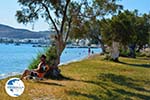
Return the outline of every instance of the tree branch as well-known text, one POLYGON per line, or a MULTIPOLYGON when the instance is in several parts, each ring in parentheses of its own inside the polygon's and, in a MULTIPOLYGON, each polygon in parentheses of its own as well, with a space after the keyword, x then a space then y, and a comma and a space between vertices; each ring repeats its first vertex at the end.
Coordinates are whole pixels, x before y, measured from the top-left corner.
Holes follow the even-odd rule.
POLYGON ((48 16, 50 19, 56 31, 57 35, 59 35, 59 31, 55 23, 50 14, 50 12, 47 6, 43 3, 42 4, 48 14, 48 16))
POLYGON ((72 15, 68 23, 68 30, 66 34, 65 41, 66 42, 69 36, 71 25, 72 19, 72 15))
POLYGON ((64 12, 63 15, 62 24, 61 25, 60 32, 62 35, 63 31, 63 30, 66 18, 67 10, 68 6, 70 2, 70 0, 66 0, 66 4, 65 8, 63 12, 64 12))

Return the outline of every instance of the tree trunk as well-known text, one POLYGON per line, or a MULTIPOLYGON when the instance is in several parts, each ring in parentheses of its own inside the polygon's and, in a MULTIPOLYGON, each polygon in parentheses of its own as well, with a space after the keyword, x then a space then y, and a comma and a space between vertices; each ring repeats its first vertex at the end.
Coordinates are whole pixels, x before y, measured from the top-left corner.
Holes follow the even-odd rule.
POLYGON ((66 45, 65 44, 63 40, 63 36, 62 35, 58 35, 58 38, 56 38, 56 42, 57 56, 56 65, 57 67, 60 63, 60 57, 62 53, 65 48, 66 45))
POLYGON ((99 42, 101 46, 102 52, 102 54, 106 53, 106 49, 105 48, 104 43, 100 38, 96 37, 94 38, 97 39, 99 42))
POLYGON ((65 48, 65 45, 66 47, 64 40, 63 42, 63 37, 61 35, 57 35, 55 38, 55 43, 57 44, 54 45, 56 49, 56 59, 54 59, 54 62, 52 66, 50 66, 50 68, 46 74, 45 77, 46 78, 58 79, 62 78, 62 74, 61 76, 60 71, 58 68, 59 63, 60 65, 60 57, 62 53, 65 48))
POLYGON ((112 46, 111 55, 111 59, 114 61, 118 62, 119 54, 119 43, 114 41, 113 40, 112 46))
POLYGON ((56 53, 57 56, 54 62, 54 65, 50 67, 52 68, 47 72, 46 78, 47 77, 50 78, 48 77, 56 79, 60 79, 61 76, 60 71, 58 68, 58 66, 60 63, 60 57, 62 53, 65 48, 65 45, 66 47, 64 40, 63 42, 63 38, 62 35, 57 35, 55 38, 56 43, 55 41, 56 45, 55 43, 56 49, 56 51, 57 55, 56 53))
POLYGON ((101 42, 101 45, 102 53, 106 53, 105 47, 103 42, 101 42))
POLYGON ((136 48, 135 44, 133 44, 129 45, 130 54, 128 55, 133 58, 136 58, 135 49, 136 48))

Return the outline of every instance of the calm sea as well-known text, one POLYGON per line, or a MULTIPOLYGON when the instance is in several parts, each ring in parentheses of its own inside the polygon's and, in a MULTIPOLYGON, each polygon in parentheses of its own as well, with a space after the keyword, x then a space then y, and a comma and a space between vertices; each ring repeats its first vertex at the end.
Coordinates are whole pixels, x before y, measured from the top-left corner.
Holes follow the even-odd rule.
MULTIPOLYGON (((37 55, 39 53, 44 51, 44 48, 40 47, 32 47, 32 45, 30 44, 22 44, 18 46, 17 46, 13 44, 7 44, 9 45, 4 44, 0 44, 0 79, 10 76, 22 73, 23 71, 23 70, 27 69, 28 66, 37 55)), ((88 56, 88 48, 66 48, 63 53, 61 57, 61 64, 63 64, 74 61, 80 60, 88 56)), ((100 53, 101 51, 101 49, 92 48, 91 51, 94 51, 94 53, 100 53)))

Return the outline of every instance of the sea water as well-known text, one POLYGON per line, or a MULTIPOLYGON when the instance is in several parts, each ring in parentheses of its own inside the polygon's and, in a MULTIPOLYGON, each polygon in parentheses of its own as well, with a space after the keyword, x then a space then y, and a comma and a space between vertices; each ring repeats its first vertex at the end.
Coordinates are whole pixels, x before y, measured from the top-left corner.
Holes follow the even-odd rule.
MULTIPOLYGON (((22 44, 18 46, 17 46, 13 44, 0 44, 0 79, 5 78, 9 76, 15 75, 17 74, 21 74, 24 70, 28 68, 29 65, 36 56, 40 53, 44 52, 45 48, 39 47, 32 47, 32 45, 30 44, 22 44)), ((63 52, 61 57, 61 61, 60 64, 63 64, 68 63, 73 61, 77 61, 82 59, 88 56, 88 48, 66 48, 63 52)), ((93 51, 95 53, 100 53, 101 51, 101 49, 99 48, 92 48, 91 51, 93 51)))

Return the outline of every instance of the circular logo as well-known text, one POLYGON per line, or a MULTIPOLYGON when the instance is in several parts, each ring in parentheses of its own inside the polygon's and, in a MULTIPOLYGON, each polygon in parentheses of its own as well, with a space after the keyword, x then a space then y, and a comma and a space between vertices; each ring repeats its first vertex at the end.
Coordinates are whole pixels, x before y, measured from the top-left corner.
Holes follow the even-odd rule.
POLYGON ((17 97, 21 95, 24 91, 25 87, 23 82, 21 82, 23 81, 18 78, 12 78, 8 80, 5 85, 5 89, 7 93, 7 94, 13 97, 17 97))

